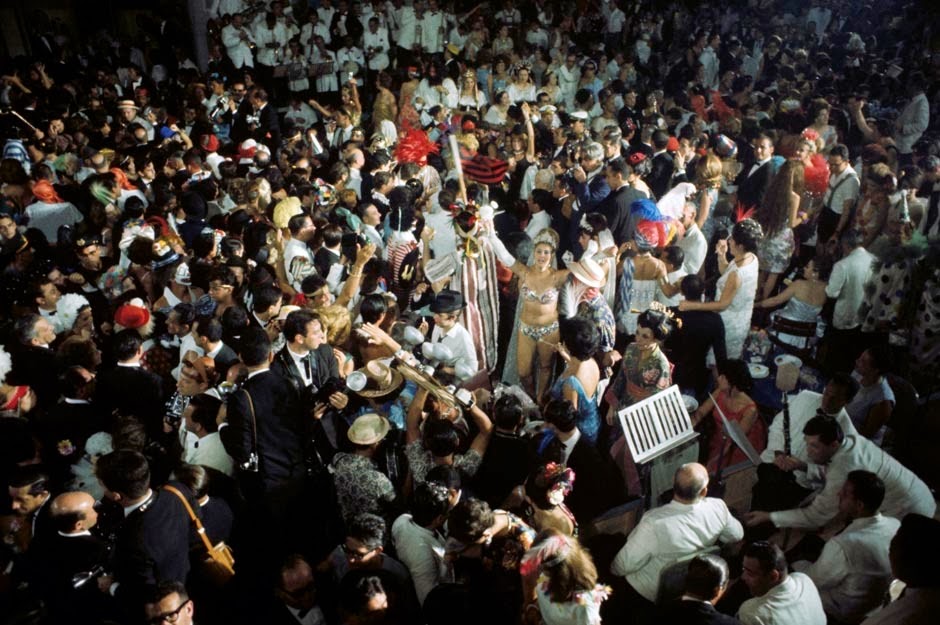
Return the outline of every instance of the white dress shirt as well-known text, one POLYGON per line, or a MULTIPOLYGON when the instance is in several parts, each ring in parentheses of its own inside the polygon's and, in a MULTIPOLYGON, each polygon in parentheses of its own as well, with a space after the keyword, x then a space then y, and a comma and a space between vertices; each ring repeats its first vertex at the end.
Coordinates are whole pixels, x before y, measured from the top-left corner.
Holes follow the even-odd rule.
POLYGON ((660 575, 663 569, 680 559, 712 546, 719 542, 737 542, 744 536, 742 524, 732 516, 726 504, 721 499, 706 497, 693 504, 673 501, 666 505, 647 512, 630 535, 626 543, 617 555, 611 567, 611 573, 624 577, 638 593, 650 601, 656 602, 659 587, 660 575))
POLYGON ((368 60, 368 68, 374 71, 384 70, 389 66, 390 60, 388 54, 390 47, 387 29, 379 26, 374 34, 368 28, 363 35, 363 47, 367 53, 371 47, 373 55, 368 60))
POLYGON ((443 582, 453 581, 453 571, 450 565, 445 559, 445 540, 441 534, 427 529, 414 522, 411 514, 402 514, 392 524, 392 537, 395 548, 400 560, 407 568, 414 584, 418 600, 422 605, 429 592, 443 582))
POLYGON ((738 618, 744 625, 769 625, 773 624, 800 625, 826 625, 827 620, 818 591, 810 578, 802 573, 796 572, 788 575, 786 579, 765 594, 745 601, 739 609, 738 618))
POLYGON ((849 165, 842 173, 830 176, 827 189, 823 198, 823 204, 835 213, 841 215, 845 208, 846 202, 857 200, 860 190, 860 182, 856 171, 849 165))
POLYGON ((254 66, 254 60, 251 49, 246 41, 242 40, 240 35, 242 31, 247 35, 249 39, 253 39, 251 33, 244 25, 240 30, 230 23, 223 28, 221 34, 222 42, 226 49, 226 52, 236 69, 254 66))
POLYGON ((413 7, 409 6, 403 6, 399 9, 395 9, 394 13, 398 27, 396 41, 398 46, 411 51, 416 42, 417 28, 418 21, 413 7))
POLYGON ((872 267, 875 257, 862 247, 858 247, 845 257, 835 263, 826 288, 827 297, 836 299, 833 316, 833 324, 836 329, 850 329, 860 326, 862 321, 859 309, 865 297, 865 286, 872 274, 872 267))
MULTIPOLYGON (((791 437, 791 455, 804 462, 809 466, 813 464, 807 454, 803 429, 808 422, 815 417, 822 404, 822 394, 811 391, 804 390, 794 397, 789 398, 790 427, 791 437)), ((776 451, 785 451, 785 439, 783 427, 784 417, 782 410, 775 417, 768 431, 768 439, 767 446, 761 454, 761 461, 767 463, 773 463, 776 451)), ((844 407, 834 416, 842 428, 845 435, 857 435, 857 431, 844 407)), ((797 483, 805 488, 814 488, 815 485, 808 481, 806 471, 794 471, 797 483)))
POLYGON ((476 372, 479 368, 475 347, 471 336, 468 330, 458 322, 444 334, 439 326, 435 327, 432 333, 431 341, 435 343, 440 342, 451 350, 453 357, 446 365, 452 367, 462 363, 466 365, 469 370, 476 372))
POLYGON ((208 466, 230 476, 234 474, 234 462, 225 449, 218 432, 213 432, 201 438, 183 428, 184 438, 184 459, 187 464, 208 466))
POLYGON ((815 563, 801 562, 794 563, 794 568, 808 575, 817 587, 825 612, 840 622, 858 622, 880 607, 893 577, 889 557, 889 546, 900 525, 898 519, 876 515, 855 519, 847 528, 826 543, 820 556, 815 563))
POLYGON ((686 231, 685 236, 675 244, 682 249, 685 255, 685 259, 683 265, 683 269, 689 274, 697 274, 703 263, 707 254, 708 243, 704 235, 694 222, 686 231))
POLYGON ((807 477, 811 480, 825 480, 825 485, 808 506, 770 513, 770 519, 779 528, 819 529, 825 526, 838 515, 838 493, 850 472, 854 470, 865 470, 875 473, 885 483, 885 497, 880 510, 883 515, 901 519, 912 511, 932 518, 936 509, 936 504, 930 491, 924 482, 908 469, 867 439, 859 435, 848 435, 827 466, 814 465, 808 468, 807 477))

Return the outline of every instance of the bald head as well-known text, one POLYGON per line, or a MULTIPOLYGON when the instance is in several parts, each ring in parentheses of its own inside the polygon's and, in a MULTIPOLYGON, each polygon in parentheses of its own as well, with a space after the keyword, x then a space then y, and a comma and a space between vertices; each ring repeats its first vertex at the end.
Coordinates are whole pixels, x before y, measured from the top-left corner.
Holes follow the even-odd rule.
POLYGON ((692 503, 705 496, 709 480, 707 469, 702 465, 698 463, 689 463, 683 465, 677 470, 674 480, 674 498, 681 502, 692 503))
POLYGON ((64 493, 58 496, 53 500, 50 510, 56 529, 67 534, 77 533, 90 530, 97 522, 97 512, 95 508, 95 499, 87 493, 77 491, 64 493))

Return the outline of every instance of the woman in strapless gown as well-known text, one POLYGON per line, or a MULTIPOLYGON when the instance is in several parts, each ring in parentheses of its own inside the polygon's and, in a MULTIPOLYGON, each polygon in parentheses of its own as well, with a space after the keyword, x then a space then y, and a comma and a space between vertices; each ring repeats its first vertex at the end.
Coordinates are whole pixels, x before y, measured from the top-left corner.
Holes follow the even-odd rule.
MULTIPOLYGON (((803 270, 803 279, 793 281, 784 291, 773 297, 755 303, 755 308, 771 308, 785 304, 783 308, 772 313, 771 320, 777 317, 797 322, 818 322, 822 308, 826 301, 826 282, 831 271, 831 263, 823 257, 809 261, 803 270)), ((806 338, 781 333, 774 334, 783 343, 801 348, 805 346, 806 338)))

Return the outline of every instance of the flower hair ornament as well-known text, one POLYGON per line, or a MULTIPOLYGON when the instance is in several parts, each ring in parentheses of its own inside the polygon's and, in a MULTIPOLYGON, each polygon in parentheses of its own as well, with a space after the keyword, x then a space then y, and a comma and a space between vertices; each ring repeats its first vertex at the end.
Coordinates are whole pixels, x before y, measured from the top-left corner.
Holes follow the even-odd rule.
POLYGON ((804 139, 815 143, 820 139, 820 135, 815 129, 811 128, 807 128, 802 132, 801 137, 804 139))
POLYGON ((682 320, 676 317, 675 313, 668 308, 663 303, 655 301, 648 306, 648 310, 661 313, 670 320, 671 320, 678 330, 682 328, 682 320))
POLYGON ((557 506, 563 503, 565 498, 572 491, 575 478, 575 474, 573 470, 557 463, 552 462, 546 465, 543 472, 539 477, 538 481, 547 484, 552 484, 547 494, 547 499, 553 506, 557 506))
POLYGON ((572 545, 568 537, 558 533, 547 538, 528 550, 523 557, 520 568, 520 573, 524 578, 544 568, 551 568, 560 564, 572 553, 572 545))

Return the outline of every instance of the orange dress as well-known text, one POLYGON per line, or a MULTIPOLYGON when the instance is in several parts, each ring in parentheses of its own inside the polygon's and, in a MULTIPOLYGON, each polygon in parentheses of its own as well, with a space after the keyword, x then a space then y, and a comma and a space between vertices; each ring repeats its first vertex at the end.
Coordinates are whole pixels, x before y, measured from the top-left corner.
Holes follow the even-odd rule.
MULTIPOLYGON (((722 420, 717 410, 713 409, 711 414, 713 421, 714 429, 709 442, 708 462, 707 467, 710 473, 717 469, 718 461, 722 451, 722 445, 725 444, 724 457, 721 463, 723 469, 746 460, 747 458, 743 451, 723 435, 722 420)), ((718 391, 715 395, 715 400, 728 420, 740 423, 746 414, 752 410, 756 410, 756 404, 751 400, 742 408, 736 411, 732 410, 729 395, 724 391, 718 391)), ((767 427, 762 418, 757 414, 750 429, 747 433, 747 437, 758 453, 762 452, 766 446, 767 438, 767 427)))

